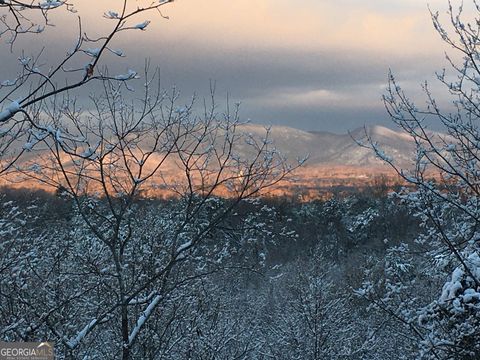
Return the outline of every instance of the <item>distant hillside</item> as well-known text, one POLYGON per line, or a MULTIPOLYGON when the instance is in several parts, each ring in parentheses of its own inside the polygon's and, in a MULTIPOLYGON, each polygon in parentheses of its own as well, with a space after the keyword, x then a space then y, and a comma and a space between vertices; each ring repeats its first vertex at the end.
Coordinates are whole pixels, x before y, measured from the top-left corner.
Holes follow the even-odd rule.
MULTIPOLYGON (((370 138, 381 146, 385 153, 394 158, 397 165, 402 168, 410 168, 414 157, 415 143, 407 134, 380 126, 375 126, 357 129, 348 134, 336 134, 328 132, 314 131, 306 131, 284 126, 272 126, 270 130, 270 137, 278 151, 285 155, 290 162, 295 162, 297 158, 304 158, 308 156, 307 162, 290 179, 279 184, 272 192, 277 195, 288 194, 295 194, 307 199, 322 196, 331 191, 332 187, 341 188, 360 188, 376 184, 380 180, 392 184, 399 180, 395 172, 376 157, 372 151, 357 144, 354 139, 361 141, 365 139, 365 131, 370 138)), ((158 189, 168 189, 170 185, 164 180, 181 178, 174 156, 163 163, 161 176, 151 178, 150 186, 145 184, 144 189, 147 193, 155 194, 158 189)), ((48 161, 49 154, 41 150, 37 150, 27 154, 23 159, 25 164, 38 163, 43 167, 48 161)), ((20 177, 9 179, 4 185, 18 187, 36 187, 49 188, 35 180, 20 177)), ((239 126, 239 132, 247 133, 257 138, 265 138, 266 130, 264 126, 253 124, 239 126)), ((249 146, 244 142, 240 142, 235 149, 240 156, 248 158, 249 146)))
MULTIPOLYGON (((309 132, 283 126, 272 126, 271 135, 278 150, 290 158, 303 157, 308 153, 309 157, 307 167, 327 166, 384 167, 383 162, 377 158, 373 152, 358 145, 353 139, 360 140, 365 137, 365 128, 359 128, 348 134, 336 134, 328 132, 315 131, 309 132)), ((384 149, 386 153, 393 157, 400 166, 405 167, 410 166, 414 148, 413 140, 407 134, 399 132, 380 126, 366 127, 367 134, 384 149)), ((242 127, 243 131, 261 136, 265 133, 265 128, 259 125, 247 125, 242 127)))

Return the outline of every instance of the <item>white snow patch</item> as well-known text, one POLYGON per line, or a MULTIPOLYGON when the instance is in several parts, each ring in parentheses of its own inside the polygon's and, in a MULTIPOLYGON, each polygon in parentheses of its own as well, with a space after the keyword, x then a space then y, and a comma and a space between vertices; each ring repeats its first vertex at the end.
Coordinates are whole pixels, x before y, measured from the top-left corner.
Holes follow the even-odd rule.
POLYGON ((132 79, 136 79, 139 78, 136 71, 129 69, 127 73, 128 74, 123 74, 115 76, 115 79, 120 81, 124 81, 132 79))
POLYGON ((21 110, 21 107, 18 101, 12 101, 10 105, 5 108, 1 113, 0 111, 0 122, 4 122, 8 120, 21 110))
POLYGON ((147 20, 134 26, 134 28, 144 31, 150 23, 151 22, 147 20))
POLYGON ((162 298, 160 295, 157 295, 151 302, 138 319, 135 326, 129 336, 127 346, 130 346, 133 342, 137 336, 143 326, 148 319, 151 315, 151 314, 162 298))

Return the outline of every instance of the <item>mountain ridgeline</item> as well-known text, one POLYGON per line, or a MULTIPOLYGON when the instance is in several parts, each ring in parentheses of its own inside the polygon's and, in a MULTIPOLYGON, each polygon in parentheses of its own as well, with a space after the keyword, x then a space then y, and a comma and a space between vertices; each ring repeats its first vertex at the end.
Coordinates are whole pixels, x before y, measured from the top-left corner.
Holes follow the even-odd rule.
MULTIPOLYGON (((300 158, 308 155, 307 167, 349 166, 363 168, 379 167, 388 171, 383 162, 369 149, 361 147, 356 141, 364 141, 366 134, 373 140, 402 167, 411 164, 412 152, 414 148, 414 142, 407 134, 380 126, 375 126, 358 128, 348 133, 342 134, 320 131, 306 131, 284 126, 271 126, 271 136, 278 150, 290 159, 300 158)), ((242 131, 259 136, 265 133, 265 128, 259 125, 251 124, 242 127, 242 131)))
MULTIPOLYGON (((277 196, 295 196, 306 200, 325 196, 339 189, 348 189, 355 190, 378 184, 379 179, 391 185, 399 183, 398 177, 392 168, 379 159, 371 149, 358 145, 368 138, 372 140, 395 160, 395 164, 401 168, 411 168, 415 144, 411 138, 404 133, 379 126, 360 128, 344 134, 316 131, 306 131, 284 126, 271 126, 269 130, 269 138, 274 148, 286 158, 289 163, 295 164, 298 159, 308 159, 287 178, 269 189, 269 194, 277 196)), ((20 174, 14 173, 4 180, 4 185, 10 187, 26 187, 41 188, 48 191, 53 189, 34 178, 38 176, 38 168, 48 169, 52 156, 48 151, 40 146, 32 151, 26 153, 19 167, 26 169, 35 169, 33 177, 26 177, 24 171, 20 174)), ((179 159, 171 154, 162 164, 162 171, 142 187, 145 195, 165 197, 171 195, 168 190, 182 175, 178 167, 179 159)), ((236 143, 234 151, 242 158, 249 158, 251 149, 247 139, 252 138, 260 141, 267 135, 266 127, 258 124, 245 124, 238 127, 238 132, 246 135, 245 140, 236 143)), ((153 154, 160 160, 163 154, 153 154)), ((69 161, 68 156, 64 162, 68 165, 69 161)), ((145 143, 142 147, 148 148, 149 144, 145 143)), ((220 132, 217 136, 222 136, 220 132)))

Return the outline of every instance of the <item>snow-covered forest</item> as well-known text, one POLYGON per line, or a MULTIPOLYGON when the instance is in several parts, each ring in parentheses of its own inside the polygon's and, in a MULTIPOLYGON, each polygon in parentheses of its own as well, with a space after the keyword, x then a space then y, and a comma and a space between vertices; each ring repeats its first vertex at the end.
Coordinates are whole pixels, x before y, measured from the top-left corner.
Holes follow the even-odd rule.
MULTIPOLYGON (((451 273, 455 259, 439 251, 442 245, 403 200, 385 195, 384 189, 373 188, 363 192, 305 204, 279 198, 245 201, 205 235, 201 246, 192 247, 172 261, 172 252, 183 250, 175 248, 174 237, 185 218, 186 200, 137 200, 130 211, 135 215, 129 225, 132 240, 123 253, 123 278, 125 289, 118 287, 115 259, 83 220, 73 200, 60 191, 55 194, 14 190, 2 194, 1 318, 2 339, 9 341, 45 339, 56 342, 57 358, 120 358, 125 347, 122 336, 124 315, 127 319, 129 356, 134 359, 371 359, 450 358, 452 353, 463 351, 456 358, 467 358, 466 351, 474 358, 477 344, 475 308, 477 296, 460 267, 451 273), (127 304, 124 314, 120 305, 122 296, 127 304)), ((197 220, 180 233, 185 240, 194 237, 229 200, 212 199, 197 220)), ((105 200, 96 200, 96 208, 108 207, 105 200)), ((449 228, 455 232, 457 224, 449 223, 449 228)), ((475 256, 468 258, 475 266, 475 256)))
MULTIPOLYGON (((408 359, 418 348, 418 343, 408 333, 409 329, 375 311, 367 311, 368 301, 353 290, 361 287, 365 279, 382 278, 387 271, 396 271, 408 278, 412 266, 425 266, 421 256, 400 260, 395 254, 402 249, 401 240, 417 234, 419 225, 403 205, 382 195, 366 193, 305 204, 279 199, 247 201, 239 205, 234 213, 224 218, 215 230, 209 233, 201 247, 192 248, 156 281, 152 281, 157 269, 170 261, 172 246, 170 238, 184 218, 184 201, 178 201, 139 200, 132 209, 136 215, 131 222, 132 241, 124 253, 124 278, 128 303, 127 311, 131 357, 137 359, 270 359, 396 359, 400 352, 408 359), (391 338, 393 333, 406 336, 391 338)), ((54 196, 42 192, 12 191, 2 195, 1 319, 2 339, 10 340, 47 338, 56 342, 59 358, 119 358, 122 350, 122 313, 118 304, 122 295, 116 284, 115 261, 90 231, 75 208, 74 202, 58 193, 54 196)), ((182 233, 182 237, 188 238, 199 231, 225 200, 217 199, 206 207, 201 220, 182 233)), ((425 295, 419 301, 426 303, 436 296, 436 285, 420 282, 410 288, 425 295)), ((412 240, 408 245, 419 250, 412 240)))
POLYGON ((124 35, 141 37, 153 21, 165 19, 163 8, 174 5, 171 1, 124 1, 101 16, 111 26, 94 35, 84 28, 74 1, 39 1, 0 0, 0 37, 4 51, 17 55, 18 71, 0 82, 0 225, 0 342, 54 342, 57 359, 468 359, 480 359, 480 125, 480 4, 472 0, 469 10, 450 3, 446 18, 431 9, 434 30, 456 55, 446 57, 450 67, 437 73, 437 80, 451 97, 446 106, 438 103, 428 83, 423 86, 423 98, 410 98, 393 72, 389 74, 383 101, 391 120, 414 145, 409 166, 402 165, 365 130, 365 135, 351 140, 368 149, 398 175, 398 185, 383 184, 346 191, 331 188, 330 198, 302 201, 294 197, 269 196, 276 187, 295 180, 296 170, 308 163, 308 156, 293 160, 277 149, 267 126, 261 135, 244 132, 239 103, 218 105, 213 82, 209 99, 192 98, 185 104, 177 89, 164 90, 152 60, 146 60, 143 69, 115 70, 115 59, 125 57, 129 50, 117 48, 124 35), (58 13, 75 14, 78 34, 63 56, 45 65, 42 51, 32 56, 21 47, 25 39, 40 37, 58 13))

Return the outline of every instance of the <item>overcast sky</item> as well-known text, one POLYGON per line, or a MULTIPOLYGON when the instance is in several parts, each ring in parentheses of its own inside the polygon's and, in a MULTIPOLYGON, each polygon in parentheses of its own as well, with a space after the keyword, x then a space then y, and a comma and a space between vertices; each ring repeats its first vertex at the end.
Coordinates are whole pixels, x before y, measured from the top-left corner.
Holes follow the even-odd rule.
MULTIPOLYGON (((388 68, 392 69, 399 81, 416 97, 420 96, 419 88, 422 80, 434 80, 434 72, 445 66, 444 54, 445 48, 432 26, 426 0, 180 0, 162 8, 169 21, 153 13, 137 20, 153 20, 146 32, 124 33, 114 45, 123 49, 128 57, 114 61, 118 69, 134 68, 141 69, 145 58, 150 57, 152 64, 160 66, 164 86, 168 88, 175 85, 185 94, 206 94, 211 80, 216 81, 218 98, 221 103, 228 91, 232 100, 242 102, 242 117, 256 123, 287 125, 303 129, 341 132, 367 124, 389 124, 381 99, 386 83, 388 68)), ((33 44, 23 43, 22 47, 46 46, 46 63, 60 54, 64 54, 75 40, 75 16, 63 14, 53 19, 57 26, 49 30, 33 44)), ((83 0, 78 8, 86 29, 92 34, 100 33, 113 23, 101 18, 104 11, 118 7, 119 0, 83 0)), ((13 55, 3 49, 0 53, 0 74, 3 78, 13 71, 10 64, 21 49, 18 45, 13 55)), ((446 0, 429 0, 429 7, 444 13, 447 7, 446 0)))

